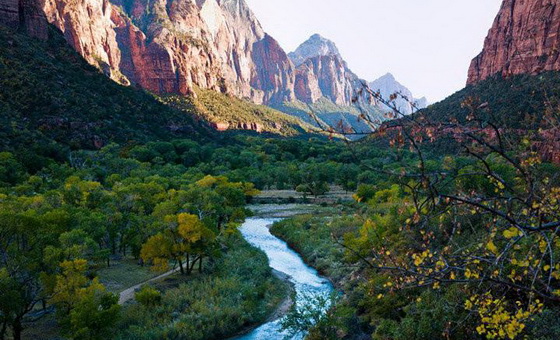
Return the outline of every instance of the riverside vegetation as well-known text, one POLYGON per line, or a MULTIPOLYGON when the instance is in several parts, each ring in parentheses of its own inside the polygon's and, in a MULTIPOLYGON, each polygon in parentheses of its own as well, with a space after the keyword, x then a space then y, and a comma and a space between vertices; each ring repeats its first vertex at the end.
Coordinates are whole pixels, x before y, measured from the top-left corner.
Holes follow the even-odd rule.
MULTIPOLYGON (((560 225, 560 169, 536 153, 547 124, 558 122, 558 107, 554 99, 516 93, 541 93, 544 85, 555 95, 557 74, 488 79, 427 110, 434 117, 452 107, 461 112, 455 114, 467 130, 440 119, 440 126, 461 136, 441 149, 451 138, 430 125, 416 121, 383 129, 378 137, 347 144, 317 136, 299 135, 292 138, 258 137, 237 133, 217 135, 183 110, 166 106, 155 97, 137 89, 118 86, 86 64, 57 37, 42 43, 0 29, 1 116, 0 135, 0 338, 19 338, 35 330, 39 318, 57 317, 48 334, 77 339, 193 338, 207 339, 232 335, 265 319, 285 294, 282 284, 270 273, 265 256, 245 243, 236 229, 249 213, 244 206, 260 189, 292 189, 319 196, 335 184, 355 193, 355 202, 337 206, 337 214, 295 217, 275 225, 272 231, 284 238, 312 264, 332 278, 344 294, 309 334, 310 339, 366 338, 383 339, 517 339, 559 339, 560 270, 558 233, 560 225), (181 266, 171 283, 158 282, 137 292, 134 303, 119 306, 117 296, 105 284, 104 269, 124 259, 160 272, 181 266), (543 116, 542 121, 509 120, 509 112, 535 113, 543 116), (516 98, 506 102, 495 98, 516 98)), ((209 98, 210 104, 224 98, 209 98)))

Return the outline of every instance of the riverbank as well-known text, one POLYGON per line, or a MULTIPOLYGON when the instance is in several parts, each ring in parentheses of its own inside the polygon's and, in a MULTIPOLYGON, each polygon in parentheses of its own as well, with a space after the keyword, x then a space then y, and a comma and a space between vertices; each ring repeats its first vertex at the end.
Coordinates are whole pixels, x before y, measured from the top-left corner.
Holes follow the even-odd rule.
MULTIPOLYGON (((297 253, 288 247, 286 243, 271 234, 269 229, 271 225, 282 217, 300 214, 304 211, 308 211, 313 207, 296 205, 288 207, 282 205, 278 206, 250 206, 257 216, 246 220, 240 229, 243 236, 249 243, 265 252, 269 259, 270 267, 277 271, 287 275, 295 290, 295 299, 294 303, 299 305, 320 297, 327 297, 332 292, 333 288, 330 281, 320 276, 314 268, 309 267, 297 253), (261 217, 265 215, 274 217, 261 217)), ((262 325, 246 335, 236 338, 240 340, 255 340, 259 339, 276 340, 283 340, 290 334, 282 330, 281 319, 276 319, 262 325)), ((292 339, 302 339, 300 333, 292 339)), ((281 315, 285 316, 285 309, 281 315)))
POLYGON ((324 195, 320 195, 316 197, 311 195, 306 195, 300 192, 293 190, 264 190, 253 198, 253 204, 264 205, 285 204, 289 205, 294 204, 299 204, 306 205, 310 204, 314 205, 344 203, 353 201, 352 195, 353 194, 333 185, 330 191, 324 195))
POLYGON ((331 215, 318 213, 294 216, 274 224, 271 229, 271 233, 286 242, 289 246, 300 254, 303 259, 320 273, 331 280, 336 288, 343 293, 342 297, 334 308, 329 311, 329 318, 321 328, 312 329, 313 339, 335 338, 350 339, 371 339, 373 329, 369 323, 363 322, 362 317, 358 308, 379 309, 385 308, 393 309, 399 305, 396 301, 393 305, 367 305, 362 302, 378 300, 363 299, 370 293, 362 288, 363 267, 354 262, 349 262, 343 247, 339 246, 335 239, 343 239, 346 233, 355 232, 364 221, 359 215, 354 214, 348 215, 343 214, 331 215))
POLYGON ((242 338, 250 333, 255 330, 263 324, 274 322, 282 318, 287 315, 294 304, 293 296, 295 292, 295 288, 294 284, 290 281, 290 277, 282 272, 272 269, 273 275, 283 282, 286 288, 286 295, 276 308, 263 323, 251 325, 231 336, 229 340, 236 340, 242 338))

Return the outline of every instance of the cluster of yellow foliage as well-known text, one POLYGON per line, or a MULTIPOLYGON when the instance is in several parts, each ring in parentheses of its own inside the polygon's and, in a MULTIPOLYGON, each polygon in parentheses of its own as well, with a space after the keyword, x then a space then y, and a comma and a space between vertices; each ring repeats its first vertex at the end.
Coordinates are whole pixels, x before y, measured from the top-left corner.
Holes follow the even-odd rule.
POLYGON ((87 261, 83 259, 77 259, 75 260, 65 261, 60 264, 61 273, 56 276, 56 281, 51 302, 65 309, 70 310, 86 297, 98 293, 105 291, 105 287, 99 282, 97 278, 90 280, 85 276, 88 266, 87 261))
POLYGON ((483 335, 488 339, 514 339, 523 332, 526 326, 526 322, 534 316, 542 311, 544 306, 540 300, 531 300, 527 306, 523 309, 521 301, 516 302, 512 311, 504 298, 496 299, 489 293, 473 296, 465 302, 465 309, 477 312, 480 318, 480 324, 476 329, 479 335, 483 335))

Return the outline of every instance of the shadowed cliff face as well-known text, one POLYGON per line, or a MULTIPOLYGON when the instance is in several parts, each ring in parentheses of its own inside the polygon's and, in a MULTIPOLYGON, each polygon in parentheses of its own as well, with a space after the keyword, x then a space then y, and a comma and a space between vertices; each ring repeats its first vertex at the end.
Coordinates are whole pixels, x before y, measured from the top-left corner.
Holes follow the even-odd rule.
POLYGON ((19 27, 19 22, 20 18, 19 11, 19 0, 5 0, 0 3, 0 24, 15 29, 19 27))
POLYGON ((265 34, 259 22, 243 0, 69 0, 45 0, 44 11, 49 21, 63 31, 69 43, 92 64, 98 66, 115 80, 125 84, 132 83, 159 94, 173 93, 178 94, 191 94, 194 85, 249 99, 258 104, 293 99, 293 67, 284 52, 274 40, 265 34))
POLYGON ((485 79, 492 75, 499 73, 505 76, 520 74, 535 74, 545 71, 560 70, 560 0, 504 0, 502 6, 486 39, 482 53, 472 61, 469 71, 468 84, 473 84, 485 79))
POLYGON ((48 39, 48 26, 42 11, 42 0, 2 0, 0 3, 0 25, 2 25, 14 29, 21 29, 26 31, 30 36, 44 40, 48 39))

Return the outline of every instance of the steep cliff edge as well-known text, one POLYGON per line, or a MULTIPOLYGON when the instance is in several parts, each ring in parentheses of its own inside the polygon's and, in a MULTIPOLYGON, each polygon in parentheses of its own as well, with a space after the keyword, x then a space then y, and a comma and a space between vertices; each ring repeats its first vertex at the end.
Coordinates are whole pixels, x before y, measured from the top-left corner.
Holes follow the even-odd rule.
POLYGON ((293 99, 293 67, 284 52, 272 37, 266 35, 255 16, 243 0, 83 0, 45 0, 44 11, 49 21, 63 31, 67 40, 88 62, 101 68, 116 81, 126 84, 131 83, 158 94, 193 94, 194 85, 249 99, 254 102, 267 104, 293 99))
POLYGON ((504 0, 492 27, 485 41, 483 51, 472 61, 469 71, 468 84, 475 84, 495 74, 500 74, 505 77, 518 74, 536 74, 546 71, 560 71, 560 0, 504 0))

